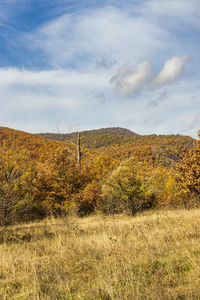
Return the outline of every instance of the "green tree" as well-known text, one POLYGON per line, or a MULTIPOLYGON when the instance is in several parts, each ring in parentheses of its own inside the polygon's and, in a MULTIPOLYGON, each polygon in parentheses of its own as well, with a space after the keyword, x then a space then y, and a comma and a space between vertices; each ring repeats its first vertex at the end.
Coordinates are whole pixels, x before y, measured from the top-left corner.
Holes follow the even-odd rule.
POLYGON ((107 213, 122 213, 135 214, 137 211, 149 208, 153 205, 153 197, 146 194, 144 186, 140 178, 137 173, 137 165, 133 157, 131 157, 120 164, 120 166, 112 172, 110 176, 106 180, 102 187, 103 206, 103 210, 107 213))

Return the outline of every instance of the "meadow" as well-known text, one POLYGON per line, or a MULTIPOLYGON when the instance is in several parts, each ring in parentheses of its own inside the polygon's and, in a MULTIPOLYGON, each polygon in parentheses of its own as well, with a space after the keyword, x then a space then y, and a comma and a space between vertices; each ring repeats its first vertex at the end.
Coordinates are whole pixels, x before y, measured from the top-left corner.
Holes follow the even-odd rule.
POLYGON ((140 213, 135 216, 91 216, 83 218, 69 217, 63 219, 55 218, 46 219, 42 221, 0 228, 0 299, 10 300, 23 299, 47 299, 51 300, 56 299, 114 300, 133 299, 200 299, 200 209, 174 210, 153 211, 140 213))

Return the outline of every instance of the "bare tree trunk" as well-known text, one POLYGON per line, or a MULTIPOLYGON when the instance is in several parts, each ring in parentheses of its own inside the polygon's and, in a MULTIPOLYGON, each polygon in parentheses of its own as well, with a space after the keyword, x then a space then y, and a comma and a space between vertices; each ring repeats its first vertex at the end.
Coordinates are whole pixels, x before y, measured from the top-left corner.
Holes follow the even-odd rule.
POLYGON ((80 133, 78 133, 77 142, 77 160, 79 165, 81 166, 81 154, 80 139, 80 133))

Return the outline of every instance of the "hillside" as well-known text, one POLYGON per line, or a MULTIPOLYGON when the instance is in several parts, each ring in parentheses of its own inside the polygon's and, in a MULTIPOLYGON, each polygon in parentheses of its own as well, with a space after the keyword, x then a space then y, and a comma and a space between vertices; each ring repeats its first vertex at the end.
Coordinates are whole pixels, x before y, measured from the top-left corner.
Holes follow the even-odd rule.
MULTIPOLYGON (((110 128, 105 128, 89 130, 85 131, 81 131, 81 136, 86 136, 97 135, 95 136, 102 135, 108 135, 127 136, 135 136, 139 135, 135 133, 130 130, 123 128, 117 127, 114 127, 110 128)), ((39 133, 38 135, 42 136, 46 138, 58 140, 62 140, 64 141, 68 139, 74 138, 77 134, 77 132, 71 132, 73 133, 68 133, 64 134, 60 133, 39 133)))
MULTIPOLYGON (((176 135, 137 135, 129 130, 120 128, 105 128, 103 129, 80 132, 81 140, 82 161, 86 161, 99 155, 108 156, 119 161, 122 161, 133 156, 137 160, 154 166, 158 164, 165 166, 171 166, 180 160, 183 152, 194 144, 195 140, 188 136, 176 135)), ((32 134, 4 127, 0 127, 0 137, 1 153, 3 152, 12 153, 12 157, 20 156, 23 161, 23 156, 29 157, 31 161, 33 160, 46 162, 50 154, 56 153, 61 148, 66 149, 76 157, 76 151, 77 133, 63 135, 55 134, 32 134)))
MULTIPOLYGON (((165 147, 169 146, 181 148, 187 148, 192 146, 194 139, 188 136, 183 136, 178 134, 176 135, 139 135, 127 129, 116 127, 112 128, 106 128, 94 130, 84 131, 79 131, 81 138, 81 143, 82 147, 90 149, 96 149, 113 145, 115 148, 115 145, 120 146, 123 144, 127 144, 141 147, 148 146, 154 146, 165 147)), ((41 133, 36 135, 38 135, 48 139, 56 140, 76 144, 77 140, 77 132, 73 132, 75 133, 68 134, 46 133, 41 133)))
MULTIPOLYGON (((134 136, 129 132, 118 134, 102 134, 96 130, 81 136, 81 161, 77 159, 77 146, 70 141, 66 142, 54 140, 12 129, 0 127, 0 224, 8 224, 25 220, 40 219, 52 214, 57 215, 69 213, 75 210, 78 215, 83 216, 99 211, 106 213, 126 212, 133 214, 141 210, 164 205, 177 205, 178 197, 178 192, 176 180, 176 172, 177 164, 182 158, 184 151, 191 147, 195 141, 189 137, 178 135, 168 135, 134 136), (84 138, 91 149, 87 149, 84 145, 84 138), (115 186, 115 189, 109 190, 111 186, 115 186)), ((103 132, 107 132, 111 129, 103 129, 103 132)))
POLYGON ((190 137, 179 135, 151 135, 145 136, 132 137, 125 139, 125 138, 120 142, 116 144, 115 143, 108 146, 100 147, 95 150, 99 153, 104 153, 104 155, 110 155, 120 160, 128 158, 134 156, 136 160, 149 163, 154 165, 161 164, 164 166, 168 166, 173 165, 179 161, 180 161, 185 150, 193 146, 196 141, 190 137))
POLYGON ((66 147, 72 151, 75 149, 73 145, 64 143, 60 141, 50 140, 52 139, 46 139, 40 136, 13 129, 5 127, 0 127, 0 148, 1 152, 4 151, 12 153, 14 157, 19 153, 29 155, 31 159, 41 160, 39 159, 45 160, 45 156, 49 153, 51 153, 55 151, 61 147, 66 147))
MULTIPOLYGON (((132 137, 137 136, 139 135, 127 129, 118 127, 114 127, 112 128, 104 128, 92 130, 84 131, 80 131, 83 146, 91 149, 92 148, 96 148, 101 147, 107 145, 118 143, 120 141, 126 140, 127 137, 132 137)), ((66 134, 50 133, 41 133, 37 135, 50 139, 52 139, 67 142, 75 143, 77 138, 77 132, 73 132, 73 133, 66 134)))
MULTIPOLYGON (((121 128, 106 128, 96 130, 84 131, 80 132, 81 142, 81 147, 95 150, 96 153, 106 154, 121 160, 134 156, 141 161, 152 161, 152 163, 158 161, 165 165, 169 165, 180 160, 184 150, 192 146, 195 140, 188 136, 176 135, 139 135, 129 130, 121 128)), ((50 139, 58 140, 75 144, 77 140, 77 133, 67 134, 55 134, 48 133, 44 134, 38 134, 44 137, 50 139)))
MULTIPOLYGON (((137 135, 129 130, 115 127, 117 128, 107 128, 96 130, 86 131, 80 132, 81 140, 82 161, 86 161, 99 155, 108 156, 119 161, 122 161, 133 156, 138 161, 144 162, 153 165, 160 164, 164 166, 168 166, 172 165, 180 160, 183 152, 194 144, 195 140, 188 136, 176 135, 137 135)), ((0 127, 0 136, 1 154, 2 152, 12 153, 13 157, 20 156, 23 161, 23 156, 30 157, 30 160, 42 161, 44 162, 48 159, 49 155, 57 152, 59 148, 66 149, 76 157, 76 151, 77 133, 68 134, 64 135, 60 134, 32 134, 4 127, 0 127)))

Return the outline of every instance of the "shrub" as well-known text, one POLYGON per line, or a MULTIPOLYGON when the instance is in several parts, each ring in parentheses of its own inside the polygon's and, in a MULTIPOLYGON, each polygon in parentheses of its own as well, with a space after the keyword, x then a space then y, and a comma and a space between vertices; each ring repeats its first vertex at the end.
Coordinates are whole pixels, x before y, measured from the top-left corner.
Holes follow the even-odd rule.
POLYGON ((134 158, 131 157, 120 164, 120 166, 112 172, 110 176, 106 179, 102 187, 102 195, 103 199, 102 204, 102 210, 107 213, 111 214, 118 213, 123 213, 134 214, 138 211, 149 208, 153 206, 154 199, 153 195, 147 195, 143 184, 137 174, 137 166, 135 162, 134 158))

